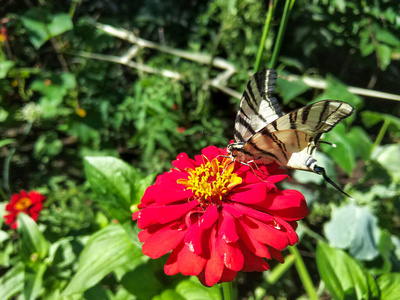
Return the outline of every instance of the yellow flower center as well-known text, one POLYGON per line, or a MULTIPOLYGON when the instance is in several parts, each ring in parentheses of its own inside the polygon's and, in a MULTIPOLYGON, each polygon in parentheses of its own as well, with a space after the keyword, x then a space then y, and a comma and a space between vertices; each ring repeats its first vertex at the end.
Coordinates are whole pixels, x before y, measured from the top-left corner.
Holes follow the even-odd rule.
POLYGON ((192 191, 197 198, 203 205, 210 204, 220 204, 224 197, 228 193, 236 186, 242 183, 242 178, 238 177, 236 173, 233 173, 234 165, 230 159, 224 158, 221 163, 215 157, 211 162, 203 155, 203 160, 205 163, 195 169, 187 168, 186 171, 188 171, 190 175, 187 179, 178 179, 177 183, 185 186, 192 191))
POLYGON ((15 209, 20 210, 20 211, 24 210, 30 206, 31 204, 31 200, 28 198, 24 198, 26 197, 19 199, 15 205, 15 209))

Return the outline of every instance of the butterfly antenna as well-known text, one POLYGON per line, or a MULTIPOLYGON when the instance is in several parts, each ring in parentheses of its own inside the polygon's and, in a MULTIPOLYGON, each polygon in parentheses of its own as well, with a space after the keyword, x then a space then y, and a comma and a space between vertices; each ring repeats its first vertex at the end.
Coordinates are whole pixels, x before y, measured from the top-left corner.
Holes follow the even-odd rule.
POLYGON ((317 166, 315 166, 314 169, 315 172, 323 176, 324 180, 325 180, 342 193, 348 197, 352 200, 354 201, 354 198, 353 198, 345 192, 333 181, 327 176, 324 168, 317 166))
POLYGON ((319 141, 319 143, 322 143, 327 144, 333 147, 334 148, 338 147, 337 146, 336 144, 324 141, 319 141))
POLYGON ((224 138, 209 134, 204 131, 206 130, 203 130, 202 133, 204 135, 212 137, 217 138, 224 141, 225 142, 227 141, 229 144, 229 140, 225 139, 224 138))

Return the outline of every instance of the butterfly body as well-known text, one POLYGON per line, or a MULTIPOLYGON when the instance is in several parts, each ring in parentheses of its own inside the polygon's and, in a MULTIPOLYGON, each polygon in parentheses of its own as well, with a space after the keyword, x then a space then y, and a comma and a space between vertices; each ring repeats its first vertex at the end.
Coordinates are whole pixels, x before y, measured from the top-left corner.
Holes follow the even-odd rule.
POLYGON ((285 114, 281 113, 278 102, 273 94, 277 77, 276 71, 268 69, 257 72, 250 80, 243 94, 235 121, 234 138, 234 143, 228 145, 227 150, 233 161, 245 163, 267 164, 276 161, 279 165, 289 168, 314 172, 323 175, 325 179, 332 183, 330 179, 327 179, 323 168, 319 167, 315 158, 315 150, 322 134, 331 130, 341 121, 353 113, 354 108, 347 103, 335 100, 325 100, 317 102, 285 114))

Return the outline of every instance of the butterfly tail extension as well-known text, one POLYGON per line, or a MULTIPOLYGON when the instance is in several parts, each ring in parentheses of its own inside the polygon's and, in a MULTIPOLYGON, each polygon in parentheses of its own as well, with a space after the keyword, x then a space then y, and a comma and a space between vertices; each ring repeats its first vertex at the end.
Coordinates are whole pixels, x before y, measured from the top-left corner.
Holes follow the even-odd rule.
POLYGON ((325 169, 319 166, 315 165, 314 167, 314 171, 319 174, 323 176, 324 180, 325 180, 342 193, 349 198, 354 201, 354 198, 353 198, 345 192, 333 181, 326 175, 325 169))

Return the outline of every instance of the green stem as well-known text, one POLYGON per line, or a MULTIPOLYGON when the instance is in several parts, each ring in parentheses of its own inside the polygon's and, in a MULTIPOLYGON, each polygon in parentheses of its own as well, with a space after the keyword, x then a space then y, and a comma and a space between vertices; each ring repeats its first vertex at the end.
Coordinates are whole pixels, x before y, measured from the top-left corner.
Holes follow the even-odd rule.
POLYGON ((302 282, 306 292, 311 300, 318 300, 318 297, 311 279, 304 262, 296 246, 292 246, 288 248, 292 254, 296 257, 295 264, 297 271, 302 282))
POLYGON ((293 255, 289 255, 285 257, 285 261, 283 264, 279 264, 268 274, 267 281, 270 285, 274 285, 279 279, 283 275, 284 275, 289 268, 295 263, 296 259, 297 258, 293 255))
POLYGON ((389 121, 385 119, 383 124, 374 143, 371 150, 371 154, 372 154, 376 147, 380 145, 389 125, 390 125, 390 121, 389 121))
POLYGON ((285 6, 278 34, 276 43, 274 49, 271 61, 270 62, 269 68, 273 69, 276 65, 278 56, 282 43, 284 35, 285 30, 286 28, 290 13, 294 4, 295 0, 286 0, 285 6))
POLYGON ((270 0, 267 14, 264 26, 264 28, 263 32, 258 51, 256 61, 254 67, 254 72, 257 72, 259 68, 260 63, 262 54, 265 47, 266 38, 267 38, 271 21, 274 13, 275 11, 275 2, 278 0, 270 0))
POLYGON ((222 284, 224 300, 233 300, 233 291, 232 282, 223 282, 222 284))
POLYGON ((76 8, 77 4, 78 4, 79 0, 72 0, 71 3, 71 5, 68 13, 71 19, 73 18, 76 8))

